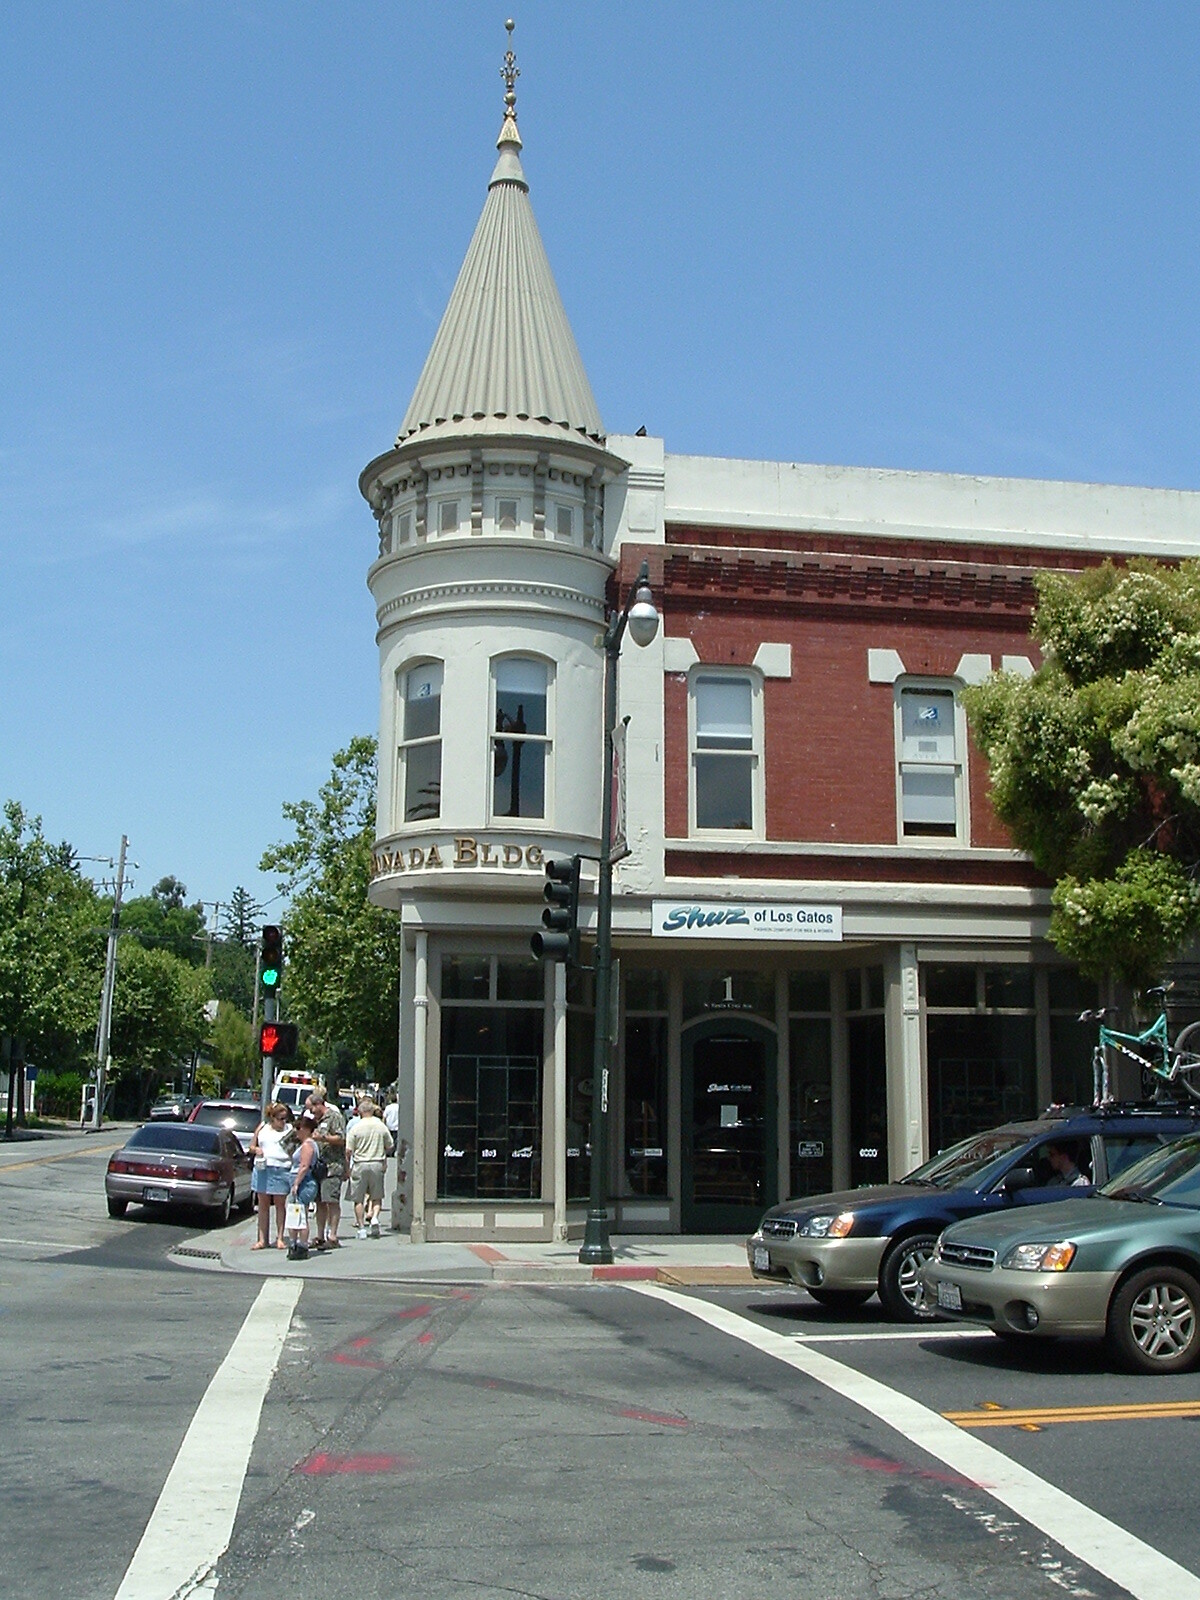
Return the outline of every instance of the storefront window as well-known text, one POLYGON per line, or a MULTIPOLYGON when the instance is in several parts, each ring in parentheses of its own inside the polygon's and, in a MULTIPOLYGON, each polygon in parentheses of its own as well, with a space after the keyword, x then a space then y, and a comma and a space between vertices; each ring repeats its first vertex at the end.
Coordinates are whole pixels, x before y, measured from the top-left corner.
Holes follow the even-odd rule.
POLYGON ((789 1025, 789 1042, 791 1077, 789 1194, 801 1196, 828 1192, 832 1187, 831 1056, 831 1024, 828 1016, 791 1017, 789 1025))
POLYGON ((980 1012, 974 1014, 930 1013, 926 1019, 929 1107, 930 1147, 934 1153, 966 1137, 1012 1119, 1031 1116, 1036 1108, 1036 1061, 1035 1016, 980 1012))
POLYGON ((438 1196, 477 1200, 536 1199, 541 1197, 541 1094, 544 1009, 540 1003, 541 972, 534 968, 538 993, 513 995, 526 984, 517 974, 521 964, 492 957, 459 955, 443 958, 441 972, 442 1087, 438 1196))
POLYGON ((667 1192, 667 1018, 660 1016, 629 1016, 625 1025, 625 1174, 630 1193, 641 1196, 665 1196, 667 1192))
POLYGON ((1082 1011, 1096 1008, 1100 1002, 1096 982, 1085 979, 1073 969, 1051 968, 1048 974, 1049 1017, 1052 1099, 1059 1104, 1090 1106, 1095 1097, 1092 1051, 1097 1037, 1095 1024, 1082 1023, 1079 1018, 1082 1011))

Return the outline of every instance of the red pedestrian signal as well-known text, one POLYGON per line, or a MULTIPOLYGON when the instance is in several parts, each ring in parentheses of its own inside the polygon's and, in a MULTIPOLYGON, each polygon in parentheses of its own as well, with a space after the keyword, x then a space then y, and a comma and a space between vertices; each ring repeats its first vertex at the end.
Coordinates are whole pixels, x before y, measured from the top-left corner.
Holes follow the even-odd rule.
POLYGON ((269 1056, 276 1060, 290 1059, 295 1056, 298 1045, 298 1028, 296 1024, 275 1022, 264 1022, 260 1027, 260 1054, 265 1057, 269 1056))

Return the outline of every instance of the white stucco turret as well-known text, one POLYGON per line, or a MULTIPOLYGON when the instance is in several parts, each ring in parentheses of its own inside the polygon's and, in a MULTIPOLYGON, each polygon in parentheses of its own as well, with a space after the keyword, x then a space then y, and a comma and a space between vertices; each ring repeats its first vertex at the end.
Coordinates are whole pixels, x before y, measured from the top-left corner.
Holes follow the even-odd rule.
POLYGON ((374 900, 397 909, 425 895, 540 893, 545 858, 596 850, 601 789, 601 713, 605 592, 614 563, 605 546, 604 489, 627 465, 606 448, 603 426, 530 206, 511 87, 483 212, 394 446, 366 467, 359 484, 379 523, 379 554, 367 578, 377 609, 381 683, 379 786, 374 900))

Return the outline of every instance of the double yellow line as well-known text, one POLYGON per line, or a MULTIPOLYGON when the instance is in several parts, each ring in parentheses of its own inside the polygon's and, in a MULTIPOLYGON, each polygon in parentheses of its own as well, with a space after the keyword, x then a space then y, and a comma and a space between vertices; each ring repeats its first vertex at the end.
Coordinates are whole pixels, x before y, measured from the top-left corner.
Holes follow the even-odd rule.
POLYGON ((1200 1417, 1200 1397, 1193 1400, 1067 1407, 1031 1408, 1005 1408, 992 1402, 974 1410, 946 1412, 941 1415, 964 1429, 1014 1427, 1035 1432, 1048 1425, 1072 1423, 1140 1420, 1169 1417, 1188 1418, 1200 1417))

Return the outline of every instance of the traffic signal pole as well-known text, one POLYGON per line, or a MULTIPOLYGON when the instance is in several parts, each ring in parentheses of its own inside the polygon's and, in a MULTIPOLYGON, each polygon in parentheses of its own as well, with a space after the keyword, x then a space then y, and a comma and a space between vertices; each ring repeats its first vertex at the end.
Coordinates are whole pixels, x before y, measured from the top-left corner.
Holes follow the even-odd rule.
MULTIPOLYGON (((270 1100, 274 1077, 274 1056, 264 1055, 262 1059, 261 1098, 261 1113, 265 1117, 266 1107, 270 1100)), ((263 1006, 264 1023, 276 1021, 277 1003, 274 992, 270 992, 264 997, 263 1006)))

